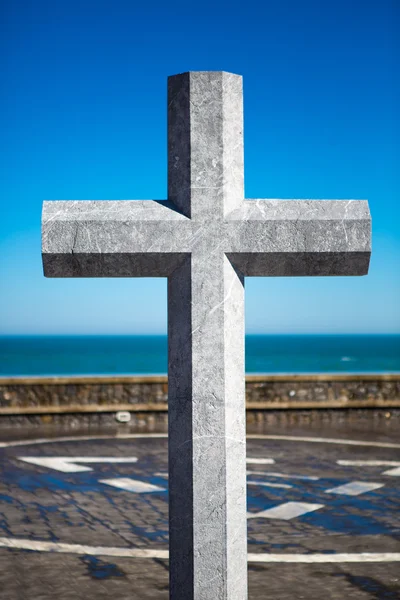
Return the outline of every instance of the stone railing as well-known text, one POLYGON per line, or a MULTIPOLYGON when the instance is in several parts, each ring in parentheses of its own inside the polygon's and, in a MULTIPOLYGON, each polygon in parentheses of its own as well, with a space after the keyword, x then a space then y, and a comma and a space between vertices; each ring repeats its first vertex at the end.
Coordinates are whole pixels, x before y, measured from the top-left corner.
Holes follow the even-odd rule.
MULTIPOLYGON (((0 427, 58 425, 71 427, 86 426, 108 426, 116 423, 116 412, 130 412, 130 425, 138 428, 157 429, 166 427, 168 404, 168 384, 166 376, 124 377, 57 377, 35 378, 0 378, 0 427)), ((369 413, 390 416, 399 414, 400 405, 400 374, 384 375, 328 375, 246 375, 246 407, 248 424, 267 421, 273 423, 288 419, 284 414, 298 413, 296 418, 313 413, 351 412, 359 414, 364 408, 369 413)))
MULTIPOLYGON (((129 411, 134 412, 167 412, 168 398, 168 385, 166 376, 133 377, 68 377, 24 378, 0 378, 0 415, 73 413, 129 411)), ((251 410, 307 409, 338 408, 400 407, 400 375, 344 375, 246 375, 246 409, 251 410)))

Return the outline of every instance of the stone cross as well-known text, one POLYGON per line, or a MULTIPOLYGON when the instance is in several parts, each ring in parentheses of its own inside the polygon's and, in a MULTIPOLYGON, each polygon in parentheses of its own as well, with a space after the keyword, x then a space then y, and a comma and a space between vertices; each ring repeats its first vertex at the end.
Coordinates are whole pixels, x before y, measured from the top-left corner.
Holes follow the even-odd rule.
POLYGON ((44 203, 42 233, 44 274, 48 277, 168 277, 169 479, 170 595, 173 600, 245 600, 247 595, 246 457, 245 434, 244 340, 244 276, 334 276, 367 274, 370 255, 370 218, 367 201, 305 200, 244 200, 242 77, 226 72, 188 72, 168 78, 168 201, 53 201, 44 203))

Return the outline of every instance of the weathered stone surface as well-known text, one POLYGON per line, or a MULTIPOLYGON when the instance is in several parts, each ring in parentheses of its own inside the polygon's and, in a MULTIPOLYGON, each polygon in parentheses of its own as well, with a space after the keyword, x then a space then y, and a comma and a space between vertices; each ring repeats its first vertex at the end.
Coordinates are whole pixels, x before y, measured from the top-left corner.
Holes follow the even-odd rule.
POLYGON ((220 221, 215 213, 209 213, 210 221, 206 224, 190 220, 173 209, 169 202, 142 201, 69 201, 43 202, 43 261, 45 275, 49 277, 135 277, 170 276, 184 261, 207 252, 207 261, 201 265, 206 268, 209 256, 225 254, 240 272, 246 276, 358 275, 365 275, 368 271, 370 252, 370 219, 367 201, 283 200, 248 200, 239 208, 220 221))
POLYGON ((245 276, 326 275, 362 275, 367 273, 370 253, 370 222, 368 206, 365 201, 292 201, 266 200, 244 201, 243 176, 243 130, 242 77, 222 72, 191 72, 168 78, 168 201, 46 202, 43 211, 43 261, 45 275, 55 277, 95 277, 168 276, 170 525, 171 539, 170 579, 171 597, 175 600, 243 600, 247 599, 246 554, 244 362, 244 325, 243 308, 245 276))
MULTIPOLYGON (((60 383, 58 378, 0 378, 0 410, 13 407, 20 409, 31 407, 66 407, 74 405, 96 409, 97 405, 110 406, 123 404, 132 407, 133 412, 137 404, 164 406, 168 399, 168 390, 167 377, 106 377, 90 378, 84 377, 62 378, 60 383)), ((400 402, 400 375, 332 375, 322 376, 305 375, 301 376, 250 376, 246 378, 246 402, 252 406, 269 402, 276 403, 277 410, 284 403, 290 401, 295 410, 296 403, 307 402, 319 402, 328 408, 326 403, 338 401, 342 396, 348 399, 350 408, 353 401, 389 402, 394 401, 400 402)))

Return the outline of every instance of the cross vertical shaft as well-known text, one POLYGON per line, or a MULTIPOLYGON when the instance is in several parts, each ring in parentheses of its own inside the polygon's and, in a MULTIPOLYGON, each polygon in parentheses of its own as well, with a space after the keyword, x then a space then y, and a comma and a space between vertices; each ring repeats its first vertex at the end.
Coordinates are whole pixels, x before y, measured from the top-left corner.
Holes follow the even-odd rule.
POLYGON ((170 529, 170 595, 175 600, 245 600, 247 596, 247 551, 245 439, 244 354, 244 279, 218 246, 211 252, 208 234, 202 240, 202 225, 214 229, 215 240, 223 239, 223 221, 225 215, 243 203, 243 144, 242 81, 240 76, 218 72, 198 72, 169 77, 168 94, 168 178, 169 199, 185 214, 199 224, 196 247, 186 258, 184 264, 169 277, 168 289, 169 385, 169 507, 170 529))
POLYGON ((238 274, 226 256, 221 252, 204 268, 202 255, 192 255, 169 279, 168 287, 169 381, 169 508, 170 530, 170 595, 175 600, 212 600, 217 599, 244 600, 247 596, 246 488, 245 459, 244 334, 244 292, 243 277, 238 274))

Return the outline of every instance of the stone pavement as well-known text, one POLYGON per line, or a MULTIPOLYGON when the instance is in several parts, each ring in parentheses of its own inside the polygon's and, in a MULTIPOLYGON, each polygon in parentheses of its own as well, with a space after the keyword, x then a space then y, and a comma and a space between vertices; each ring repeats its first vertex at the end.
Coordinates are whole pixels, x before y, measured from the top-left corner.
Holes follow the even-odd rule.
MULTIPOLYGON (((5 600, 96 599, 136 600, 168 598, 167 438, 154 436, 113 437, 108 435, 89 439, 51 440, 47 442, 0 443, 0 598, 5 600)), ((259 435, 247 439, 248 505, 249 599, 285 600, 293 597, 309 599, 394 599, 400 597, 400 522, 400 445, 393 436, 354 434, 351 439, 362 444, 336 443, 344 434, 307 432, 291 440, 292 431, 281 431, 282 438, 274 439, 259 435), (366 562, 361 553, 372 553, 374 562, 366 562), (321 439, 317 442, 305 441, 308 436, 321 439)))

